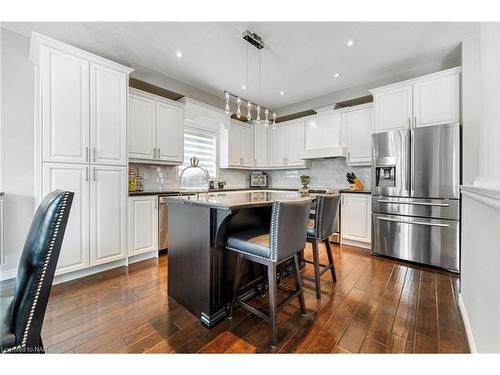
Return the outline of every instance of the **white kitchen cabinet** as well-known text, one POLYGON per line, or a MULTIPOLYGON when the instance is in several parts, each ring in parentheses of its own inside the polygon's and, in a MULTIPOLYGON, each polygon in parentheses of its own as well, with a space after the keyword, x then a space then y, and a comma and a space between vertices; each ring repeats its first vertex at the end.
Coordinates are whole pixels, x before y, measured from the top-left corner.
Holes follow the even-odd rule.
POLYGON ((40 62, 41 94, 43 98, 39 103, 42 107, 41 113, 42 133, 42 145, 43 161, 52 162, 82 163, 88 162, 89 154, 89 61, 78 56, 45 46, 41 46, 40 51, 40 62))
POLYGON ((91 162, 96 164, 113 165, 126 165, 127 161, 127 95, 128 77, 125 73, 94 63, 90 63, 90 126, 91 162))
POLYGON ((268 127, 262 126, 254 126, 253 130, 254 160, 253 167, 258 168, 268 168, 268 127))
POLYGON ((68 190, 74 192, 74 196, 62 246, 57 266, 56 275, 62 274, 79 270, 89 267, 90 263, 89 244, 89 170, 90 166, 73 164, 53 163, 45 163, 43 166, 43 197, 56 189, 68 190))
POLYGON ((342 193, 341 222, 341 227, 342 243, 368 248, 370 247, 371 243, 371 195, 362 193, 342 193))
POLYGON ((158 250, 158 197, 155 195, 151 196, 139 196, 129 197, 128 224, 128 233, 129 255, 131 256, 153 251, 158 250))
POLYGON ((374 132, 380 132, 395 129, 405 129, 426 126, 430 126, 448 123, 456 123, 460 121, 460 80, 461 68, 457 67, 399 83, 371 90, 374 98, 374 132))
POLYGON ((157 124, 156 130, 157 134, 156 139, 157 155, 157 159, 164 161, 178 162, 180 165, 183 161, 183 138, 184 126, 183 109, 176 102, 176 105, 171 104, 164 101, 156 101, 156 118, 157 124))
POLYGON ((152 160, 156 158, 156 102, 152 99, 131 93, 129 95, 129 127, 130 131, 129 146, 129 158, 152 160))
POLYGON ((459 117, 460 109, 460 75, 457 73, 453 74, 448 74, 441 76, 418 80, 413 85, 413 127, 419 127, 448 123, 456 123, 460 121, 459 117))
POLYGON ((126 213, 127 205, 127 171, 126 167, 103 166, 91 166, 90 199, 90 249, 90 262, 91 266, 97 265, 121 259, 127 257, 126 227, 127 217, 126 213))
POLYGON ((269 130, 269 167, 281 167, 285 166, 285 160, 287 148, 286 140, 287 136, 287 128, 284 126, 278 126, 274 129, 269 130))
POLYGON ((253 125, 234 120, 232 120, 226 134, 222 138, 220 144, 220 164, 221 168, 247 169, 252 167, 254 163, 253 150, 253 128, 259 125, 253 125))
POLYGON ((306 168, 306 161, 302 159, 302 154, 304 150, 304 120, 294 120, 292 121, 280 123, 274 130, 269 130, 269 167, 279 168, 283 169, 290 168, 306 168))
POLYGON ((373 129, 373 107, 372 103, 351 107, 350 107, 346 114, 347 118, 346 128, 347 130, 347 150, 348 148, 347 161, 348 165, 370 165, 372 157, 371 152, 371 141, 373 129))
POLYGON ((312 159, 332 157, 346 157, 346 151, 344 139, 345 119, 345 109, 340 109, 334 110, 332 106, 325 108, 317 109, 317 114, 307 118, 305 125, 305 136, 304 149, 301 155, 303 159, 312 159))
POLYGON ((403 84, 384 90, 379 91, 373 93, 374 101, 374 110, 375 132, 380 132, 397 129, 404 129, 411 126, 412 112, 412 84, 403 84))
POLYGON ((129 146, 129 158, 135 161, 149 161, 153 160, 167 164, 180 164, 183 162, 184 122, 184 117, 183 104, 173 101, 135 89, 130 89, 129 100, 130 111, 129 118, 130 135, 129 146))

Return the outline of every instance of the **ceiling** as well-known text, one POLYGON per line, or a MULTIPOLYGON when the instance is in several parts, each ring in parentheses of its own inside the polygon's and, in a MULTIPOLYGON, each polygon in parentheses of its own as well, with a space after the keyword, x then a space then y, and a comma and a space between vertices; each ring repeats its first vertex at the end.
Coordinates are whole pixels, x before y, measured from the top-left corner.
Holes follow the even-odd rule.
POLYGON ((2 27, 29 36, 33 30, 136 68, 144 67, 174 78, 219 96, 227 90, 271 108, 278 108, 346 88, 394 76, 424 64, 444 62, 450 59, 458 59, 460 41, 478 34, 478 23, 386 22, 217 22, 119 22, 2 23, 2 27), (261 53, 262 83, 260 96, 258 88, 258 51, 242 39, 242 33, 247 29, 260 35, 266 46, 261 53), (249 80, 247 90, 240 89, 246 83, 247 45, 249 58, 249 80), (346 45, 348 40, 356 41, 351 48, 346 45), (175 53, 182 50, 183 58, 177 58, 175 53), (340 77, 334 78, 336 72, 341 73, 340 77))

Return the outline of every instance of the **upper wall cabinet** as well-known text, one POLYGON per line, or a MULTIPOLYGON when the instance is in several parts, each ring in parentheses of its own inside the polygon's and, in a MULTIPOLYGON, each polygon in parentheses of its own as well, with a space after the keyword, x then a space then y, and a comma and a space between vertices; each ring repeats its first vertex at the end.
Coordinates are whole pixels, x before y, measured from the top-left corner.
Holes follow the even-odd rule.
POLYGON ((371 90, 374 98, 374 132, 380 132, 395 129, 401 129, 424 126, 429 126, 447 123, 455 123, 460 121, 460 80, 461 68, 459 67, 435 73, 400 83, 371 90))
POLYGON ((347 161, 348 165, 370 165, 372 157, 371 154, 371 135, 373 131, 373 104, 369 103, 356 106, 350 107, 346 113, 347 118, 347 122, 346 126, 347 130, 347 146, 348 150, 347 161))
POLYGON ((276 129, 268 129, 269 135, 269 144, 268 148, 269 152, 269 168, 275 168, 285 169, 290 168, 307 168, 306 161, 301 158, 304 150, 304 142, 305 120, 293 120, 291 121, 283 122, 278 125, 276 129))
POLYGON ((248 124, 237 120, 232 120, 229 128, 220 139, 220 152, 219 156, 221 168, 248 169, 254 166, 253 147, 253 128, 255 125, 248 124))
POLYGON ((130 89, 129 100, 130 111, 129 118, 130 128, 129 151, 129 158, 138 162, 149 162, 153 161, 168 164, 181 164, 183 161, 183 148, 184 108, 183 104, 134 89, 130 89))
POLYGON ((44 99, 36 102, 41 109, 37 112, 37 123, 41 124, 40 134, 41 138, 41 158, 43 162, 86 163, 109 165, 126 165, 127 104, 128 76, 130 69, 48 38, 34 34, 32 45, 32 59, 37 66, 37 77, 39 77, 40 97, 44 99))
POLYGON ((254 158, 253 167, 258 168, 267 168, 269 164, 268 157, 268 128, 264 126, 253 126, 253 138, 254 158))
POLYGON ((304 149, 301 155, 302 159, 309 159, 335 157, 346 157, 346 151, 343 134, 345 130, 345 110, 335 110, 331 107, 327 108, 317 109, 318 114, 307 118, 305 125, 305 140, 304 149))

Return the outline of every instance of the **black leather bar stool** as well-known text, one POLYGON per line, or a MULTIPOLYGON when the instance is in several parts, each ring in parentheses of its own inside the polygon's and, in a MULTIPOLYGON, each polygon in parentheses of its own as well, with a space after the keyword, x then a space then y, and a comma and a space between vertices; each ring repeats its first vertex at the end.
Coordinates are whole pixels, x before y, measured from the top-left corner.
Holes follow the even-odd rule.
POLYGON ((244 230, 228 236, 225 247, 238 253, 234 279, 233 296, 229 310, 229 318, 232 317, 235 302, 256 315, 268 321, 271 326, 271 344, 274 348, 277 344, 277 311, 297 296, 299 301, 301 314, 305 316, 306 312, 302 290, 297 253, 301 251, 306 245, 306 235, 311 204, 310 198, 296 201, 284 202, 273 202, 270 228, 260 228, 244 230), (269 290, 269 315, 262 311, 252 306, 238 297, 238 287, 240 282, 243 259, 262 264, 267 267, 269 290), (277 265, 293 258, 296 290, 291 290, 282 286, 277 286, 277 265), (277 287, 289 294, 287 298, 281 302, 277 303, 277 287))
POLYGON ((313 265, 314 269, 314 278, 304 275, 303 278, 315 282, 316 296, 317 299, 321 299, 320 276, 329 270, 331 271, 333 283, 337 281, 336 276, 333 255, 331 249, 329 237, 333 234, 337 216, 337 212, 339 207, 340 195, 318 195, 316 198, 314 227, 307 230, 307 242, 312 243, 312 249, 313 261, 304 259, 305 262, 313 265), (319 257, 318 246, 319 242, 324 242, 329 262, 328 266, 319 263, 319 257))
POLYGON ((41 337, 41 331, 47 304, 62 243, 74 193, 66 191, 56 190, 46 196, 37 209, 26 240, 18 267, 14 296, 1 298, 0 305, 2 309, 1 316, 0 349, 2 353, 44 353, 41 337))

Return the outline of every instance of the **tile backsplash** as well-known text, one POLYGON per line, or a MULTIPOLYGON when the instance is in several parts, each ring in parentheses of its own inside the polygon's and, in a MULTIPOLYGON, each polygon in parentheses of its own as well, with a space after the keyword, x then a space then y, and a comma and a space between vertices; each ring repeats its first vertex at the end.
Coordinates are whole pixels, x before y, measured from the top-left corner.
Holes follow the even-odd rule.
MULTIPOLYGON (((352 172, 361 179, 366 189, 370 189, 371 183, 371 168, 367 166, 365 167, 353 167, 347 166, 345 158, 334 158, 330 159, 320 159, 311 161, 310 168, 306 169, 292 170, 273 170, 269 171, 270 188, 290 188, 297 189, 301 188, 300 175, 310 175, 310 188, 328 188, 337 189, 348 188, 349 184, 346 180, 345 176, 347 172, 352 172)), ((149 165, 149 164, 130 163, 130 167, 137 168, 140 174, 143 178, 144 191, 155 191, 178 190, 179 186, 179 182, 180 166, 149 165)), ((250 171, 240 170, 219 169, 219 176, 225 180, 227 189, 248 188, 250 179, 250 171)))

